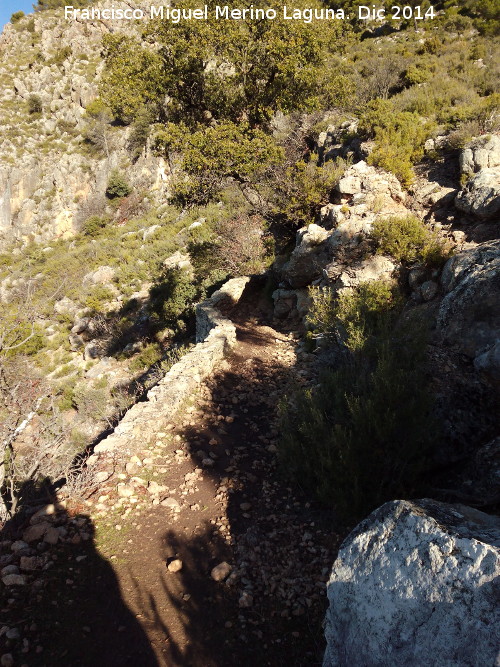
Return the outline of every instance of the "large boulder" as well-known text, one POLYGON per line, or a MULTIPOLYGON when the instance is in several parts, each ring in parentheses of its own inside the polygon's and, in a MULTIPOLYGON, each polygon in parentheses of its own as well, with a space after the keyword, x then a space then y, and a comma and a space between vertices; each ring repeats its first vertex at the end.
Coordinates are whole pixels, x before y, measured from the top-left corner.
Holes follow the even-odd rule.
POLYGON ((97 269, 86 274, 83 279, 84 284, 89 282, 95 285, 102 284, 107 284, 112 282, 116 276, 116 272, 114 268, 109 266, 99 266, 97 269))
POLYGON ((338 261, 334 261, 325 268, 324 275, 328 278, 328 282, 337 290, 348 288, 357 287, 363 283, 382 280, 387 281, 391 280, 396 269, 396 265, 390 258, 376 254, 366 258, 348 263, 338 261))
POLYGON ((329 256, 329 251, 326 241, 329 236, 329 232, 325 229, 315 224, 311 224, 297 232, 297 244, 288 262, 283 266, 282 273, 283 277, 293 288, 303 287, 309 284, 320 275, 323 268, 327 263, 329 256))
POLYGON ((500 167, 490 169, 483 169, 470 179, 463 190, 458 194, 455 200, 455 206, 461 211, 465 213, 471 214, 481 219, 490 219, 500 214, 500 167))
POLYGON ((371 208, 377 199, 376 208, 381 209, 388 206, 394 207, 394 213, 398 212, 397 203, 404 201, 405 197, 398 179, 392 174, 368 165, 365 161, 361 161, 348 168, 335 189, 341 199, 348 198, 356 198, 353 200, 360 203, 365 201, 371 208))
POLYGON ((459 158, 461 174, 471 178, 455 199, 455 205, 459 210, 482 219, 488 219, 497 215, 500 211, 500 135, 487 135, 473 140, 469 146, 463 149, 459 158))
POLYGON ((351 533, 342 545, 328 584, 329 609, 327 613, 325 633, 327 644, 323 667, 363 665, 384 667, 388 665, 409 667, 466 665, 477 666, 498 664, 500 640, 500 608, 498 604, 500 577, 500 519, 461 505, 448 505, 428 500, 414 502, 398 501, 387 503, 374 512, 351 533))
MULTIPOLYGON (((441 285, 446 295, 441 303, 437 320, 437 330, 446 344, 453 345, 456 349, 474 359, 483 355, 496 346, 500 337, 500 310, 498 306, 500 302, 500 240, 483 243, 455 255, 446 264, 441 275, 441 285)), ((480 359, 477 366, 481 366, 480 359)))
POLYGON ((483 169, 494 168, 500 166, 500 136, 496 135, 486 135, 473 140, 470 145, 463 149, 460 155, 460 169, 462 174, 471 175, 478 172, 483 169))

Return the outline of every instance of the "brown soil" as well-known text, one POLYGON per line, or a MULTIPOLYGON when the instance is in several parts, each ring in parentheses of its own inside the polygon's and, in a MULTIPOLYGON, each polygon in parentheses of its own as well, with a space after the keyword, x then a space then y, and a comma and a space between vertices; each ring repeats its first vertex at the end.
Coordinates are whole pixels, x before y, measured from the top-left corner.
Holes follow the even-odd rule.
POLYGON ((148 666, 221 667, 240 665, 299 666, 320 665, 324 648, 321 625, 326 607, 325 583, 341 539, 330 513, 286 480, 277 459, 278 430, 277 411, 280 398, 313 374, 310 358, 297 363, 293 334, 280 332, 264 323, 268 315, 265 304, 249 318, 245 300, 232 316, 238 325, 238 344, 233 354, 185 410, 138 455, 149 460, 137 473, 167 487, 157 499, 175 497, 181 508, 177 513, 153 501, 144 484, 138 486, 137 503, 116 500, 116 476, 109 485, 109 498, 92 505, 87 529, 96 527, 97 537, 78 544, 67 542, 57 547, 52 567, 48 569, 37 589, 16 591, 12 600, 3 603, 3 623, 19 628, 29 647, 23 654, 20 644, 3 647, 20 657, 15 665, 55 665, 97 667, 148 666), (225 560, 234 568, 227 582, 216 582, 209 576, 213 567, 225 560), (166 565, 174 559, 183 561, 180 572, 170 572, 166 565))

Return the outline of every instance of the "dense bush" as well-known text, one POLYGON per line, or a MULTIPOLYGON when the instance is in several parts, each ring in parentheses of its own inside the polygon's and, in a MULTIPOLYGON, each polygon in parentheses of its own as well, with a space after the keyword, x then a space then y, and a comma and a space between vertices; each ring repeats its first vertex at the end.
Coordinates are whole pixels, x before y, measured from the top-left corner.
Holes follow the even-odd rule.
POLYGON ((21 10, 12 14, 10 20, 11 23, 14 24, 20 21, 25 15, 25 13, 21 10))
POLYGON ((300 390, 296 396, 287 398, 282 405, 283 429, 280 457, 286 469, 302 485, 315 492, 320 500, 331 505, 345 519, 356 520, 387 500, 410 496, 417 492, 431 439, 436 436, 430 418, 430 395, 423 372, 424 339, 415 332, 419 329, 414 327, 411 337, 405 329, 394 325, 399 306, 390 287, 381 284, 363 286, 341 297, 342 304, 330 306, 328 320, 333 314, 333 328, 343 332, 343 340, 350 354, 336 370, 326 370, 321 376, 319 386, 313 390, 300 390))
POLYGON ((128 140, 127 148, 131 151, 133 160, 137 160, 145 147, 146 147, 150 132, 151 125, 153 121, 153 114, 150 110, 143 108, 138 112, 132 125, 128 140))
POLYGON ((82 226, 81 231, 85 236, 94 237, 98 235, 106 226, 109 222, 109 217, 106 216, 92 215, 84 221, 82 226))
POLYGON ((28 112, 31 114, 38 114, 42 112, 43 108, 43 104, 42 100, 39 96, 35 94, 31 94, 28 98, 28 112))
POLYGON ((406 216, 396 216, 388 218, 378 218, 372 226, 371 234, 378 244, 378 251, 392 256, 398 261, 409 263, 418 260, 430 265, 437 266, 441 265, 449 258, 451 251, 449 247, 427 228, 423 221, 412 215, 406 216))
MULTIPOLYGON (((181 21, 177 24, 159 20, 150 22, 145 38, 160 47, 152 50, 148 44, 125 36, 108 35, 104 37, 106 68, 101 81, 101 94, 117 118, 129 123, 144 105, 155 109, 159 119, 183 122, 192 127, 215 120, 248 121, 252 127, 268 123, 276 111, 308 110, 329 105, 346 97, 347 81, 327 66, 329 56, 341 47, 344 27, 333 21, 324 23, 320 32, 314 24, 284 20, 279 14, 275 20, 255 21, 249 18, 225 22, 224 31, 211 10, 208 21, 181 21)), ((191 0, 180 0, 175 5, 179 9, 196 7, 191 0)), ((263 0, 242 3, 247 7, 261 8, 267 6, 263 0)), ((295 5, 311 7, 305 0, 299 0, 295 5)), ((314 0, 312 6, 320 7, 321 3, 314 0)), ((212 11, 215 3, 209 2, 212 11)))
POLYGON ((119 171, 115 169, 111 172, 105 193, 109 199, 114 199, 121 198, 126 196, 131 193, 131 188, 126 179, 119 171))
POLYGON ((401 303, 401 297, 395 284, 383 281, 372 281, 360 285, 358 289, 343 290, 334 300, 331 288, 311 287, 309 291, 312 299, 312 305, 307 318, 308 327, 316 333, 320 333, 344 345, 353 352, 362 349, 366 343, 369 336, 381 335, 392 322, 392 318, 398 313, 398 307, 401 303))
POLYGON ((156 322, 159 328, 166 326, 176 329, 183 328, 183 322, 192 316, 194 307, 198 294, 198 288, 193 284, 189 275, 186 271, 174 269, 168 269, 150 290, 151 308, 156 317, 156 322))
POLYGON ((391 102, 387 100, 376 100, 368 105, 368 109, 363 115, 360 122, 360 129, 375 139, 375 148, 368 158, 369 163, 380 167, 395 174, 403 185, 409 185, 413 179, 412 165, 423 156, 424 143, 433 131, 433 125, 415 113, 405 112, 396 112, 391 102))
POLYGON ((283 152, 272 137, 260 130, 251 128, 246 124, 238 124, 231 122, 226 122, 190 133, 186 126, 169 124, 157 136, 155 142, 156 150, 169 153, 182 151, 182 172, 175 184, 176 198, 184 204, 204 204, 218 196, 229 178, 243 186, 256 184, 265 172, 283 159, 283 152))
POLYGON ((311 154, 307 160, 300 160, 291 164, 284 163, 272 167, 267 175, 267 183, 273 194, 270 198, 271 208, 274 213, 284 217, 287 222, 295 224, 307 224, 316 218, 321 208, 329 202, 332 192, 348 166, 347 162, 341 159, 328 161, 323 165, 318 165, 317 155, 311 154))
POLYGON ((160 347, 157 343, 150 343, 144 347, 141 351, 130 363, 129 367, 132 372, 138 372, 150 367, 159 362, 162 356, 162 351, 160 347))

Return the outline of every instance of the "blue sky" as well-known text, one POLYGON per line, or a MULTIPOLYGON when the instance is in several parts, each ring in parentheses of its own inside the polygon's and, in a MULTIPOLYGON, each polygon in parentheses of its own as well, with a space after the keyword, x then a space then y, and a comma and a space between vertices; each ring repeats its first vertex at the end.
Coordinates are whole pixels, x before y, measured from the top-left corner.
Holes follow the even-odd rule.
POLYGON ((0 30, 9 21, 10 17, 13 13, 17 11, 22 10, 26 13, 31 13, 33 10, 32 4, 36 3, 36 0, 0 0, 0 30))

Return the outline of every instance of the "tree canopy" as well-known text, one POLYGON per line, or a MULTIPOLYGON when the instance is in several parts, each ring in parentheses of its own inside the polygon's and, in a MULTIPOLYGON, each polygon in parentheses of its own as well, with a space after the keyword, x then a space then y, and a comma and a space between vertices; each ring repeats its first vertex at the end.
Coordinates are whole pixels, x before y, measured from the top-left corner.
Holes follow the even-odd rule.
MULTIPOLYGON (((130 122, 143 103, 156 106, 159 118, 175 122, 181 121, 191 126, 216 120, 247 122, 253 127, 267 123, 276 111, 310 110, 338 102, 345 97, 348 89, 347 81, 327 66, 329 56, 342 48, 343 34, 348 28, 345 22, 325 21, 320 31, 317 25, 283 19, 280 5, 275 20, 217 20, 213 11, 209 11, 209 20, 185 20, 175 24, 165 20, 152 20, 146 31, 144 44, 122 36, 108 36, 105 41, 106 70, 101 83, 101 94, 119 120, 130 122)), ((245 0, 240 7, 266 8, 270 6, 262 0, 251 3, 245 0)), ((194 0, 180 0, 175 8, 186 9, 197 7, 194 0)), ((321 9, 322 3, 313 1, 312 5, 321 9)), ((213 10, 215 3, 211 0, 208 9, 213 10)), ((298 7, 307 4, 300 0, 298 7)))

